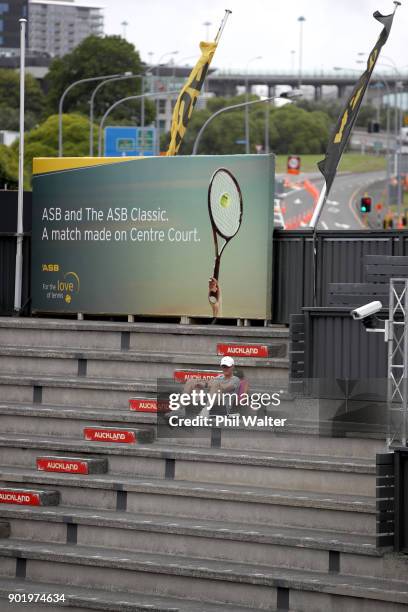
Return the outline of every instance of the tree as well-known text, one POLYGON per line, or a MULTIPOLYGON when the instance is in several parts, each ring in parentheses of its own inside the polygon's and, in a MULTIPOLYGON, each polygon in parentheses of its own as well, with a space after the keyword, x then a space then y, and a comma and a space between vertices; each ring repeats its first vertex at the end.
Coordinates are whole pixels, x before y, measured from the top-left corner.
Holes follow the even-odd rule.
MULTIPOLYGON (((19 131, 19 118, 20 82, 19 73, 10 69, 0 69, 0 123, 1 129, 19 131)), ((45 104, 45 96, 39 84, 30 74, 26 74, 25 81, 25 125, 26 129, 31 129, 40 121, 43 116, 45 104)))
MULTIPOLYGON (((32 172, 32 162, 35 157, 58 157, 58 115, 52 115, 41 124, 26 134, 25 141, 25 182, 28 186, 31 180, 32 172)), ((89 129, 90 125, 88 119, 78 114, 63 114, 64 157, 81 157, 89 155, 89 129)), ((18 161, 18 142, 14 142, 10 149, 12 151, 13 159, 18 161)), ((97 131, 95 128, 94 133, 94 148, 97 148, 97 131)))
POLYGON ((270 146, 273 151, 278 154, 288 153, 299 154, 323 153, 326 149, 329 137, 329 131, 330 121, 327 115, 320 111, 308 112, 297 107, 293 104, 289 104, 274 110, 271 114, 271 122, 273 125, 275 136, 270 135, 270 146))
MULTIPOLYGON (((330 119, 326 113, 319 111, 309 112, 300 108, 295 104, 288 104, 280 108, 270 107, 269 111, 269 136, 270 150, 275 153, 323 153, 327 145, 329 134, 330 119)), ((236 154, 245 152, 245 144, 241 142, 245 139, 244 124, 244 108, 225 112, 211 122, 205 130, 200 141, 199 154, 236 154)), ((238 96, 234 98, 214 98, 209 100, 206 109, 193 113, 181 149, 181 154, 190 154, 199 130, 207 119, 218 109, 245 101, 245 96, 238 96)), ((265 108, 263 103, 249 107, 249 113, 251 144, 251 153, 255 153, 255 144, 264 145, 265 135, 265 108)), ((162 148, 166 148, 166 142, 162 140, 162 148)), ((255 100, 257 96, 251 96, 255 100)))
MULTIPOLYGON (((343 113, 346 99, 332 99, 330 100, 321 100, 317 101, 309 100, 300 100, 297 104, 299 107, 311 112, 314 111, 321 111, 327 114, 331 120, 331 126, 333 129, 342 113, 343 113)), ((363 100, 363 103, 359 111, 356 122, 356 127, 367 128, 369 120, 375 120, 377 116, 377 109, 375 105, 368 100, 363 100)), ((381 121, 382 125, 386 126, 386 111, 381 111, 381 121)))
MULTIPOLYGON (((71 52, 60 58, 56 58, 52 63, 46 79, 46 83, 48 90, 47 103, 48 113, 57 113, 60 98, 67 87, 76 81, 87 78, 115 74, 122 74, 129 72, 135 75, 144 74, 144 66, 134 46, 119 36, 108 36, 102 37, 90 36, 85 39, 71 52)), ((94 109, 96 117, 102 115, 112 103, 121 98, 141 94, 141 79, 136 78, 105 84, 96 96, 94 109)), ((75 86, 67 95, 64 102, 64 112, 79 112, 85 115, 89 115, 89 99, 98 81, 75 86)), ((112 114, 112 119, 130 121, 140 123, 140 101, 121 105, 112 114)), ((145 124, 147 125, 154 119, 154 105, 147 100, 145 108, 145 124)))

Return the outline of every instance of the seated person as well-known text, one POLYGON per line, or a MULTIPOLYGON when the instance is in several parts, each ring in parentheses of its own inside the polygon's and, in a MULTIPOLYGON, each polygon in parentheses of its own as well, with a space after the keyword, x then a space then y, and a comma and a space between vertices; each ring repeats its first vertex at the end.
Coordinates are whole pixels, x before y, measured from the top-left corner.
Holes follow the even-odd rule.
MULTIPOLYGON (((234 402, 234 395, 239 396, 239 389, 241 382, 239 377, 234 374, 234 361, 232 357, 228 356, 223 356, 220 363, 223 373, 223 374, 209 381, 208 388, 208 393, 210 396, 219 394, 221 395, 225 394, 226 396, 221 404, 229 414, 236 406, 236 402, 234 402), (227 396, 232 395, 232 397, 227 396)), ((212 408, 208 405, 200 412, 200 416, 210 416, 212 408)), ((220 404, 216 402, 212 406, 220 406, 220 404)))
MULTIPOLYGON (((193 378, 187 380, 183 388, 183 392, 190 395, 195 391, 204 391, 207 397, 216 396, 214 401, 208 402, 207 406, 203 407, 199 414, 201 416, 207 417, 220 412, 220 409, 228 414, 236 414, 239 407, 239 397, 244 393, 248 393, 248 381, 244 378, 244 374, 242 370, 234 371, 234 361, 232 357, 224 356, 221 360, 220 364, 224 374, 209 380, 205 380, 193 378), (222 397, 224 393, 226 397, 222 397), (217 401, 219 397, 221 401, 217 401)), ((178 416, 185 416, 186 411, 185 408, 178 408, 178 416)))

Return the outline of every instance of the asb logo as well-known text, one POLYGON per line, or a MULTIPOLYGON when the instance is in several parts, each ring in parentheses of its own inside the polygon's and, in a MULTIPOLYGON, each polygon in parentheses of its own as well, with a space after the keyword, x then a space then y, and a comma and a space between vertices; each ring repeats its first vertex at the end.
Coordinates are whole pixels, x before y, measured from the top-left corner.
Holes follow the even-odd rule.
POLYGON ((70 304, 72 300, 72 294, 80 292, 80 280, 78 274, 72 271, 64 274, 63 281, 58 281, 58 290, 64 292, 65 296, 64 299, 67 304, 70 304))

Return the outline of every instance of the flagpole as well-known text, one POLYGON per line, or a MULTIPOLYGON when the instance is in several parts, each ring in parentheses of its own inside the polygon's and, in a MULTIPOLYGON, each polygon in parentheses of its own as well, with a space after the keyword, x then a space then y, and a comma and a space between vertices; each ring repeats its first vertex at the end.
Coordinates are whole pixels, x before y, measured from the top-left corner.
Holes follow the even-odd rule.
POLYGON ((214 41, 217 45, 219 41, 225 27, 227 21, 232 11, 227 9, 225 10, 225 14, 222 21, 214 41))
POLYGON ((309 227, 313 228, 317 227, 318 222, 324 205, 326 201, 327 195, 327 186, 326 181, 322 188, 317 202, 310 222, 309 227))
POLYGON ((15 282, 14 311, 18 314, 21 309, 22 283, 23 253, 23 211, 24 177, 24 119, 25 97, 25 53, 26 29, 27 19, 20 19, 20 106, 19 129, 19 156, 18 179, 18 195, 17 228, 16 258, 15 271, 15 282))
POLYGON ((177 155, 185 134, 193 110, 196 102, 203 88, 209 67, 228 18, 232 11, 225 9, 225 14, 215 38, 214 42, 200 42, 201 56, 192 70, 185 84, 180 91, 178 98, 173 110, 172 121, 170 132, 170 142, 166 154, 168 156, 177 155))
POLYGON ((316 307, 317 305, 317 279, 318 273, 317 266, 318 262, 317 255, 317 228, 321 213, 327 198, 327 186, 326 181, 321 190, 318 201, 314 210, 310 225, 313 229, 312 247, 313 251, 312 253, 313 269, 313 306, 316 307))
POLYGON ((336 174, 341 157, 355 123, 363 98, 368 86, 380 52, 387 40, 391 29, 395 13, 400 4, 399 0, 394 0, 394 10, 392 14, 384 16, 377 11, 372 15, 384 26, 376 43, 370 54, 366 70, 361 76, 346 104, 346 108, 339 117, 333 141, 328 146, 325 158, 318 165, 325 179, 325 183, 321 191, 309 225, 313 232, 312 244, 313 272, 313 306, 317 307, 317 284, 318 272, 317 243, 317 226, 325 203, 336 174))

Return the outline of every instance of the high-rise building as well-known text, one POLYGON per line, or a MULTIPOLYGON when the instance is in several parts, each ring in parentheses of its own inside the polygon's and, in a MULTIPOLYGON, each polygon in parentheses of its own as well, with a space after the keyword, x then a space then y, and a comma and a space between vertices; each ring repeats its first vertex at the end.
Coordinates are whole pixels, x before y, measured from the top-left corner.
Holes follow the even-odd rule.
POLYGON ((20 29, 19 18, 27 18, 27 10, 28 0, 8 0, 6 1, 0 0, 0 48, 19 48, 20 44, 20 29))
POLYGON ((71 51, 85 38, 90 35, 99 36, 103 34, 103 16, 101 7, 85 5, 73 0, 29 0, 28 12, 29 20, 29 50, 46 52, 53 56, 62 56, 71 51))

